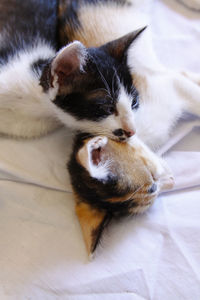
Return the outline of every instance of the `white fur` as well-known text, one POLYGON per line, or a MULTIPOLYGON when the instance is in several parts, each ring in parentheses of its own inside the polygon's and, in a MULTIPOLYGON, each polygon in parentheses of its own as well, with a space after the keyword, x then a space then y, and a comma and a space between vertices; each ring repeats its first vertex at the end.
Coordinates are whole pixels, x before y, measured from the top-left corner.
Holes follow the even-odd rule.
MULTIPOLYGON (((0 134, 23 137, 36 137, 47 133, 63 125, 61 121, 68 126, 78 129, 82 128, 79 124, 75 124, 76 122, 72 116, 62 111, 54 105, 51 101, 54 100, 58 92, 57 78, 54 75, 53 87, 46 93, 44 93, 41 85, 39 85, 39 78, 35 75, 31 69, 31 65, 38 59, 45 59, 52 58, 55 54, 54 50, 43 42, 38 40, 32 48, 25 51, 21 51, 12 58, 10 58, 9 62, 0 68, 0 134)), ((81 65, 83 69, 85 56, 84 47, 81 43, 75 42, 68 45, 67 47, 71 47, 78 46, 81 50, 82 56, 80 57, 81 65)), ((61 55, 63 49, 61 49, 58 55, 61 55)))
POLYGON ((28 137, 32 137, 47 133, 49 131, 54 129, 59 126, 59 122, 55 118, 53 111, 49 105, 49 102, 46 95, 43 93, 42 88, 39 84, 38 79, 31 70, 31 64, 39 58, 45 59, 54 55, 54 51, 47 45, 38 41, 31 50, 23 51, 19 53, 10 60, 9 63, 1 67, 0 72, 0 133, 18 136, 28 137))
POLYGON ((171 131, 178 120, 182 116, 185 111, 199 115, 200 115, 200 87, 194 82, 198 79, 193 77, 191 79, 188 73, 188 78, 179 72, 173 71, 162 66, 154 54, 150 37, 150 32, 148 29, 144 36, 136 42, 135 46, 130 49, 128 59, 129 65, 132 69, 133 76, 136 80, 135 84, 139 92, 140 98, 140 106, 135 115, 135 123, 138 136, 149 146, 155 149, 164 143, 168 138, 171 131))
POLYGON ((107 161, 104 164, 101 162, 97 165, 94 164, 92 160, 92 150, 94 149, 98 149, 99 147, 103 147, 107 144, 108 140, 107 137, 103 137, 97 136, 89 141, 87 145, 88 157, 88 164, 87 169, 91 176, 91 177, 95 178, 99 180, 105 180, 107 177, 109 172, 108 168, 109 164, 109 161, 107 161))
POLYGON ((132 110, 131 105, 132 105, 132 101, 133 99, 127 93, 122 85, 121 84, 120 89, 118 101, 116 107, 118 114, 117 118, 115 119, 119 120, 119 124, 122 126, 118 128, 122 128, 127 131, 131 130, 134 131, 135 131, 135 125, 134 118, 135 110, 132 110))

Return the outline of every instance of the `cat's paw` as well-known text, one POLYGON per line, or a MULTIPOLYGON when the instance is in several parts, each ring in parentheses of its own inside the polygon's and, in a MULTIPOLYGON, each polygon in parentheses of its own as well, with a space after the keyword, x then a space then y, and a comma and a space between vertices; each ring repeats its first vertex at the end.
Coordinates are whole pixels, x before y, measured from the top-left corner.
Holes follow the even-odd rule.
POLYGON ((172 189, 174 185, 174 178, 171 170, 166 161, 161 158, 157 156, 153 155, 148 161, 148 166, 153 178, 157 184, 161 193, 162 190, 162 192, 166 190, 172 189))
POLYGON ((173 188, 174 184, 174 177, 170 168, 166 162, 162 159, 160 157, 160 162, 161 170, 160 168, 161 173, 159 175, 158 180, 160 188, 160 192, 161 190, 162 192, 173 188))

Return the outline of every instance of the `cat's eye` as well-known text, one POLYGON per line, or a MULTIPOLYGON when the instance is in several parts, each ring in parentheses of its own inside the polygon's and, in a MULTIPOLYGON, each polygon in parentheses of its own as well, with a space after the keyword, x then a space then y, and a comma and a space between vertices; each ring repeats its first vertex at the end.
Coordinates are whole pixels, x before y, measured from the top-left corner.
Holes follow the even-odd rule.
POLYGON ((137 96, 133 98, 135 99, 132 100, 132 104, 131 105, 132 109, 137 108, 139 104, 139 97, 137 96))

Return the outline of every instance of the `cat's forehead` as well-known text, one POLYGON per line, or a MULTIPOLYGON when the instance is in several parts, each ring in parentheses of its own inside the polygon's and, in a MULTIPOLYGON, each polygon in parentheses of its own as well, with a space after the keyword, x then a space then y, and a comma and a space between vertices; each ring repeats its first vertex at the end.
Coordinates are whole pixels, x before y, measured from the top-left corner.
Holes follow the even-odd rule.
POLYGON ((123 62, 120 62, 116 59, 107 53, 107 52, 100 48, 89 48, 88 51, 88 57, 87 64, 86 69, 87 67, 87 72, 92 74, 96 74, 96 78, 100 78, 99 79, 102 83, 106 83, 104 81, 105 78, 109 85, 118 84, 116 85, 123 84, 124 84, 132 86, 132 78, 127 64, 125 59, 123 62))

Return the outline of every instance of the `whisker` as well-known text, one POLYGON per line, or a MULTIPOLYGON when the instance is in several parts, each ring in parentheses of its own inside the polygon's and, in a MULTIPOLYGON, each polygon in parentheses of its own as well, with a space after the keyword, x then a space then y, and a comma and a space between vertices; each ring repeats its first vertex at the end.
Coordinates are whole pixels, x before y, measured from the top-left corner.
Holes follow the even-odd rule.
POLYGON ((107 91, 111 97, 111 91, 109 86, 105 78, 99 68, 98 67, 96 63, 96 67, 98 71, 105 86, 107 90, 107 91))
POLYGON ((93 92, 104 91, 107 93, 108 93, 107 89, 103 88, 98 88, 94 90, 93 91, 93 92))
POLYGON ((116 92, 114 88, 114 79, 116 78, 119 84, 120 81, 118 77, 116 68, 114 68, 114 72, 112 80, 112 95, 114 96, 116 92))
POLYGON ((133 197, 137 192, 138 194, 138 190, 139 191, 143 188, 145 184, 142 185, 136 189, 133 193, 132 195, 131 193, 131 197, 133 197))

